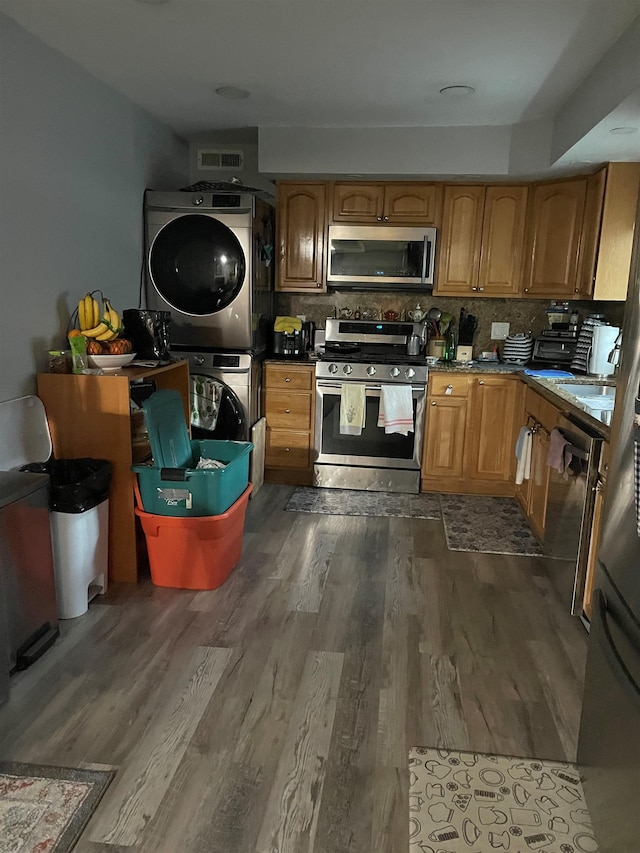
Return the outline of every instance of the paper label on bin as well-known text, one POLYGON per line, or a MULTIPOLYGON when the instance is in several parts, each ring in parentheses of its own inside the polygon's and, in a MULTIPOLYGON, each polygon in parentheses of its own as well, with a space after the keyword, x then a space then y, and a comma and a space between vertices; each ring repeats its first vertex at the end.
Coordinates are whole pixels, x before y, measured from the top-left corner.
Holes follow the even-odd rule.
POLYGON ((187 489, 165 488, 157 488, 158 499, 165 501, 168 506, 175 506, 180 502, 185 501, 185 509, 192 509, 192 493, 187 489))

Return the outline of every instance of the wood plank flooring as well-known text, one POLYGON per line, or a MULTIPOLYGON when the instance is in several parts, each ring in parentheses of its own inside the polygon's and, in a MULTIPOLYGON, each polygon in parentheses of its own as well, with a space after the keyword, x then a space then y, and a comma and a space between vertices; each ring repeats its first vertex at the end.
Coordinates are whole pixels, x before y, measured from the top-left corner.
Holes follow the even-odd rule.
POLYGON ((76 847, 76 853, 403 853, 408 853, 408 749, 422 745, 575 761, 587 634, 568 610, 566 563, 535 558, 448 552, 440 521, 285 513, 290 487, 266 484, 249 503, 242 560, 220 590, 196 592, 160 589, 147 582, 134 586, 120 585, 92 604, 86 616, 63 623, 63 638, 33 668, 14 677, 9 703, 0 709, 0 759, 57 765, 116 767, 118 774, 76 847))

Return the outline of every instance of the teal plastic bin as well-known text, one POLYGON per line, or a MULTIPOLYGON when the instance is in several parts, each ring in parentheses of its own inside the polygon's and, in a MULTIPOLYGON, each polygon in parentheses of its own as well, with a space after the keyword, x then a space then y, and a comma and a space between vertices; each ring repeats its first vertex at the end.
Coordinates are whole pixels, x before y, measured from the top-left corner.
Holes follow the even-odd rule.
POLYGON ((248 487, 250 454, 254 444, 250 442, 207 440, 190 440, 181 397, 177 391, 163 390, 154 393, 142 403, 153 457, 153 465, 139 464, 131 467, 136 475, 144 511, 152 514, 179 517, 196 517, 221 515, 227 511, 248 487), (217 460, 226 466, 218 469, 195 468, 200 458, 217 460))

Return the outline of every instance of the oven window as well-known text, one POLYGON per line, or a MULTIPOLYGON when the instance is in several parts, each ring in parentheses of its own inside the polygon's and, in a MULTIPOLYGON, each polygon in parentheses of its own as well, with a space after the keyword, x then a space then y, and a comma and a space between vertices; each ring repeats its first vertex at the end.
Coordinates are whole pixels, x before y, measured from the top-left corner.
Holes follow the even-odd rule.
POLYGON ((163 228, 154 240, 149 259, 150 274, 157 291, 171 306, 184 313, 202 316, 212 314, 225 308, 236 298, 245 279, 246 271, 244 252, 235 234, 226 226, 212 218, 201 215, 188 215, 175 220, 163 228))
POLYGON ((330 248, 330 274, 346 277, 414 278, 421 278, 425 245, 424 241, 333 239, 330 248))
MULTIPOLYGON (((373 396, 366 395, 366 413, 365 426, 360 436, 340 434, 340 393, 333 394, 325 391, 322 397, 322 453, 341 456, 358 457, 368 457, 372 459, 412 460, 414 456, 414 432, 410 433, 406 436, 394 433, 387 435, 377 424, 379 408, 379 397, 377 393, 373 396)), ((416 418, 417 398, 413 397, 414 423, 416 418)))

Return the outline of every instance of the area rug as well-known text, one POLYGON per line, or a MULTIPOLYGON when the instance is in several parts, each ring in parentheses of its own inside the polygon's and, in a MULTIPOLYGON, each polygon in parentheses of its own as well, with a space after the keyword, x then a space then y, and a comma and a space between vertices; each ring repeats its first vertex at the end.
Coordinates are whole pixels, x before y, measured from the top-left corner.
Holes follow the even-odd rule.
POLYGON ((417 747, 409 751, 410 790, 409 795, 410 853, 492 853, 497 850, 517 853, 597 853, 598 847, 584 799, 579 772, 574 764, 496 755, 417 747))
POLYGON ((450 550, 486 553, 531 556, 543 556, 543 550, 531 531, 514 498, 455 495, 440 495, 443 522, 447 544, 450 550))
POLYGON ((367 491, 305 487, 299 487, 294 491, 285 507, 287 511, 353 516, 390 517, 400 517, 430 519, 440 519, 440 507, 437 495, 429 493, 419 494, 403 494, 367 491))
POLYGON ((14 763, 0 762, 0 853, 66 853, 71 850, 98 804, 115 773, 110 772, 14 763))

